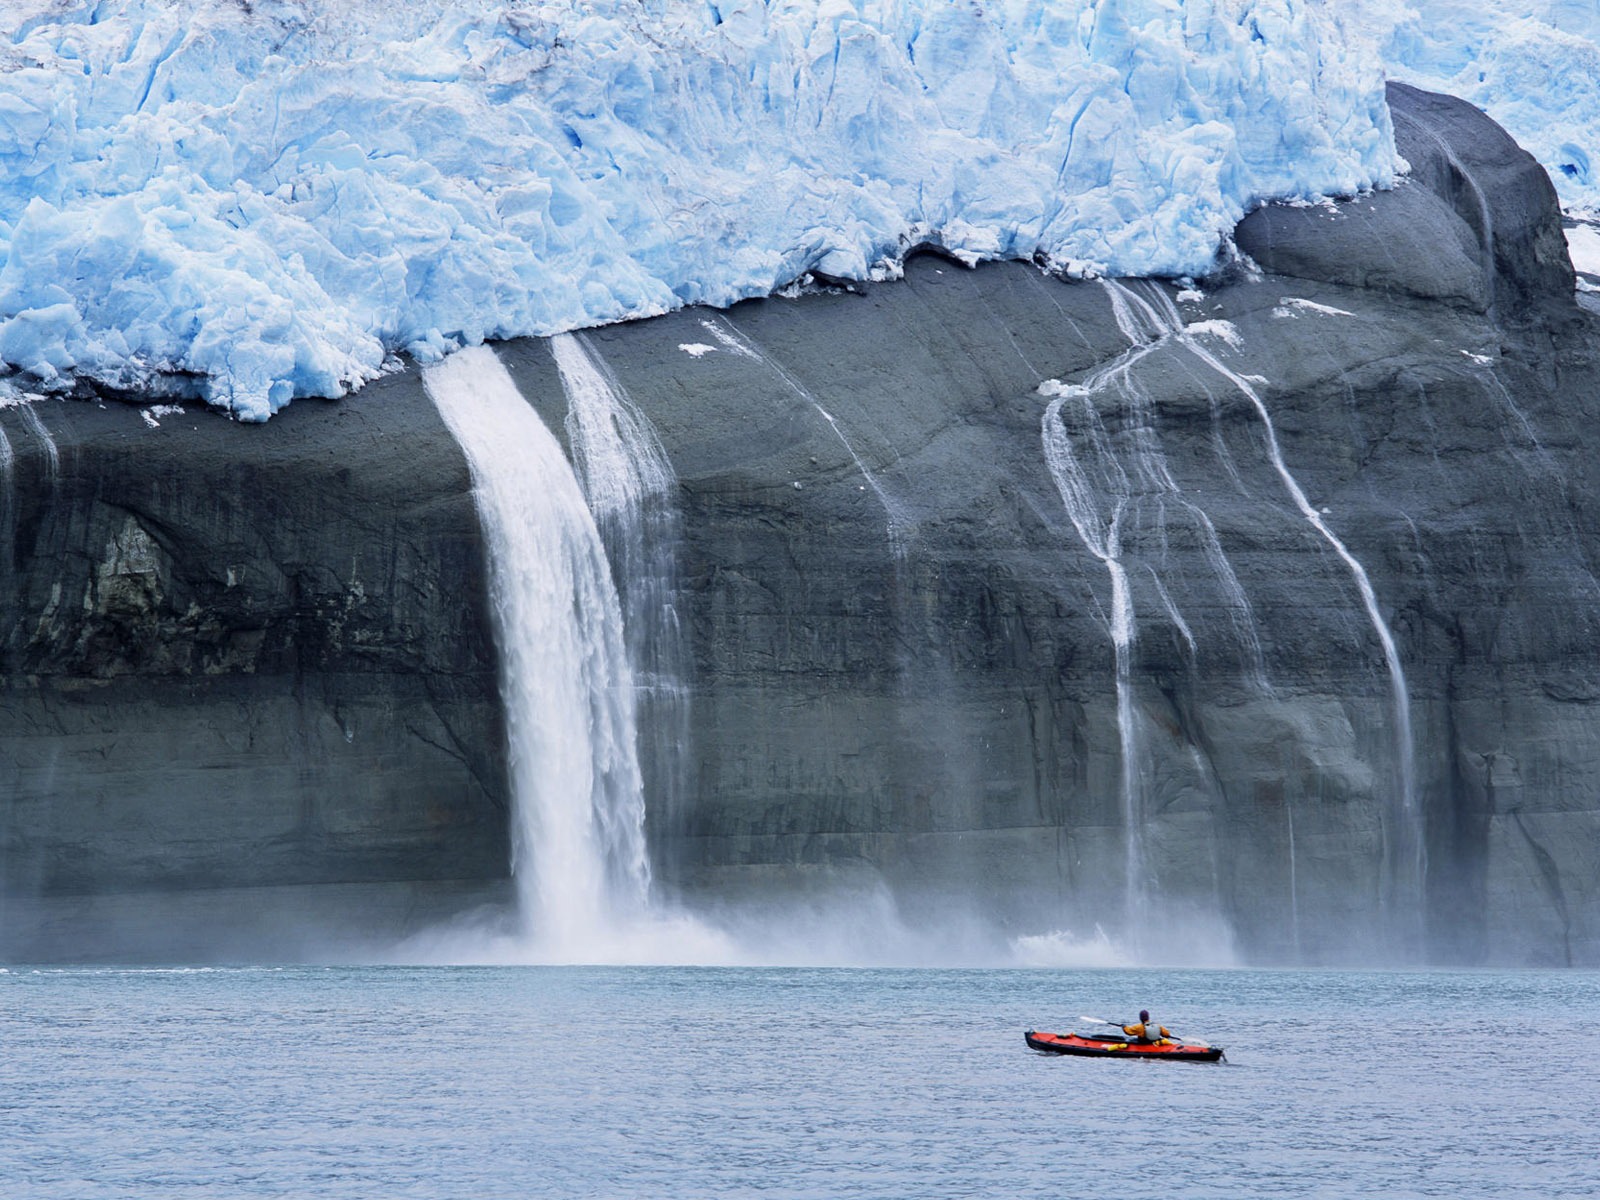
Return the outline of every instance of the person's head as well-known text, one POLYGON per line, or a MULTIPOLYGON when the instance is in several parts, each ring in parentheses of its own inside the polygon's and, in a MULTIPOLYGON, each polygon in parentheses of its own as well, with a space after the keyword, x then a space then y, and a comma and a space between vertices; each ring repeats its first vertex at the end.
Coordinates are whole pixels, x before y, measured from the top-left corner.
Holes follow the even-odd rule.
POLYGON ((1149 1021, 1150 1017, 1148 1010, 1141 1010, 1139 1014, 1141 1023, 1149 1021))

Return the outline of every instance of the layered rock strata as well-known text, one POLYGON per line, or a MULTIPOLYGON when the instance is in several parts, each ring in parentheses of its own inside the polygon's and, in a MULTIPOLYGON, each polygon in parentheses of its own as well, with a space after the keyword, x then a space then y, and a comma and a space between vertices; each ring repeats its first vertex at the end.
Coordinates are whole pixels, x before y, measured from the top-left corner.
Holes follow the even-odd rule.
MULTIPOLYGON (((1600 962, 1600 684, 1597 484, 1588 447, 1600 383, 1600 323, 1575 305, 1554 196, 1539 167, 1470 105, 1395 87, 1390 98, 1411 180, 1395 190, 1316 207, 1265 207, 1238 227, 1240 259, 1197 288, 1162 282, 1061 283, 1022 263, 969 269, 930 255, 911 257, 902 281, 591 330, 582 337, 654 426, 678 479, 677 608, 688 658, 688 736, 652 757, 651 844, 662 891, 725 902, 866 877, 889 886, 907 922, 981 920, 1009 934, 1138 924, 1148 957, 1183 957, 1184 930, 1214 923, 1253 960, 1335 961, 1418 954, 1437 961, 1600 962), (1049 456, 1049 419, 1059 422, 1068 457, 1049 456)), ((311 952, 307 926, 388 938, 500 893, 507 874, 505 751, 470 479, 412 371, 335 404, 299 403, 259 429, 197 411, 156 417, 122 404, 45 403, 0 414, 12 453, 0 595, 0 950, 13 957, 116 952, 115 912, 147 953, 311 952), (271 895, 291 914, 261 934, 271 895)), ((560 432, 566 401, 547 345, 528 340, 499 348, 526 396, 560 432)))

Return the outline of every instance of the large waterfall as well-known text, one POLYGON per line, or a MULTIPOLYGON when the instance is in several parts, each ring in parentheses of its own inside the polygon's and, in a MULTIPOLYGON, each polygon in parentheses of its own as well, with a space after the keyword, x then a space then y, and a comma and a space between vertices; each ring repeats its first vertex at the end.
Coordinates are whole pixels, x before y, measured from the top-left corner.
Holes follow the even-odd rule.
POLYGON ((724 961, 733 956, 725 937, 655 901, 645 835, 645 798, 639 750, 641 706, 652 715, 653 736, 674 741, 652 749, 667 762, 657 772, 656 787, 669 786, 682 733, 684 695, 676 676, 675 622, 666 575, 649 570, 651 536, 640 514, 659 513, 671 472, 645 421, 576 338, 551 343, 569 402, 569 429, 583 482, 491 348, 466 349, 423 371, 426 389, 468 459, 490 564, 490 590, 507 727, 518 928, 513 939, 456 936, 423 952, 453 957, 575 962, 724 961), (620 598, 601 530, 611 531, 629 573, 620 598), (643 689, 636 686, 633 662, 644 661, 650 673, 643 689))
POLYGON ((468 457, 489 550, 492 600, 499 645, 513 796, 513 867, 524 934, 546 955, 584 958, 609 941, 615 928, 637 918, 646 905, 650 879, 643 832, 644 808, 635 743, 635 697, 625 649, 620 605, 595 522, 562 450, 490 348, 467 349, 424 371, 426 389, 468 457))

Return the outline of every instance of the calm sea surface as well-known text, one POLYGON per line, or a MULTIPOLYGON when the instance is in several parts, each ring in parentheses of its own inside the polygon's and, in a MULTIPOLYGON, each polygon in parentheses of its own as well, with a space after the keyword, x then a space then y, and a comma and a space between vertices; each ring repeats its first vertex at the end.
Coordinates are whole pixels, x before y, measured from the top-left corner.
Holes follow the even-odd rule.
POLYGON ((1599 1195, 1600 975, 1588 972, 1445 973, 492 968, 12 969, 0 975, 0 1197, 122 1197, 826 1197, 1571 1197, 1599 1195), (1226 1046, 1224 1065, 1112 1062, 1039 1056, 1024 1048, 1023 1029, 1085 1028, 1078 1015, 1127 1015, 1145 1005, 1173 1029, 1226 1046))

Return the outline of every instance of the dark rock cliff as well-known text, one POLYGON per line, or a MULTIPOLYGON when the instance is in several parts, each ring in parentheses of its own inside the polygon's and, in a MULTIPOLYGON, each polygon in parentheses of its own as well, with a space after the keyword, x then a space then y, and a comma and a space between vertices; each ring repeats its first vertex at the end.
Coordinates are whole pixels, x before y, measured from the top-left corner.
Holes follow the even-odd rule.
MULTIPOLYGON (((410 378, 390 378, 347 405, 304 405, 263 427, 242 427, 204 411, 137 410, 122 404, 40 403, 31 422, 20 409, 0 411, 0 429, 12 450, 0 561, 0 927, 13 955, 69 953, 82 937, 94 953, 178 952, 228 916, 214 889, 404 882, 385 904, 402 914, 415 903, 414 887, 505 875, 503 736, 484 589, 484 564, 466 465, 410 378), (183 895, 198 930, 174 934, 183 895)), ((292 953, 300 935, 290 921, 272 941, 292 953)), ((255 920, 263 901, 243 893, 232 902, 255 920)))
MULTIPOLYGON (((893 284, 672 316, 583 334, 655 427, 679 480, 678 600, 690 659, 689 734, 649 819, 659 878, 688 896, 750 896, 861 875, 888 881, 907 920, 955 920, 973 908, 1011 933, 1114 926, 1128 913, 1130 861, 1153 928, 1212 915, 1256 958, 1350 959, 1423 946, 1436 960, 1600 962, 1600 718, 1596 482, 1587 447, 1600 385, 1600 324, 1574 306, 1553 192, 1537 165, 1469 105, 1397 87, 1390 94, 1410 183, 1333 206, 1262 208, 1238 227, 1245 262, 1198 290, 1153 283, 1062 284, 1021 263, 969 269, 923 255, 893 284), (1043 438, 1053 398, 1082 478, 1091 538, 1071 518, 1043 438), (1114 526, 1132 628, 1119 690, 1114 571, 1089 542, 1114 526), (1413 835, 1426 858, 1420 882, 1404 877, 1413 835), (1404 673, 1403 707, 1381 629, 1404 673)), ((507 875, 504 756, 480 546, 462 457, 410 372, 333 405, 301 401, 261 429, 198 412, 148 422, 130 406, 53 403, 0 413, 13 458, 0 573, 0 952, 15 956, 302 949, 296 930, 344 925, 381 937, 494 894, 507 875)), ((501 347, 501 357, 554 430, 566 405, 548 348, 532 340, 501 347)))

